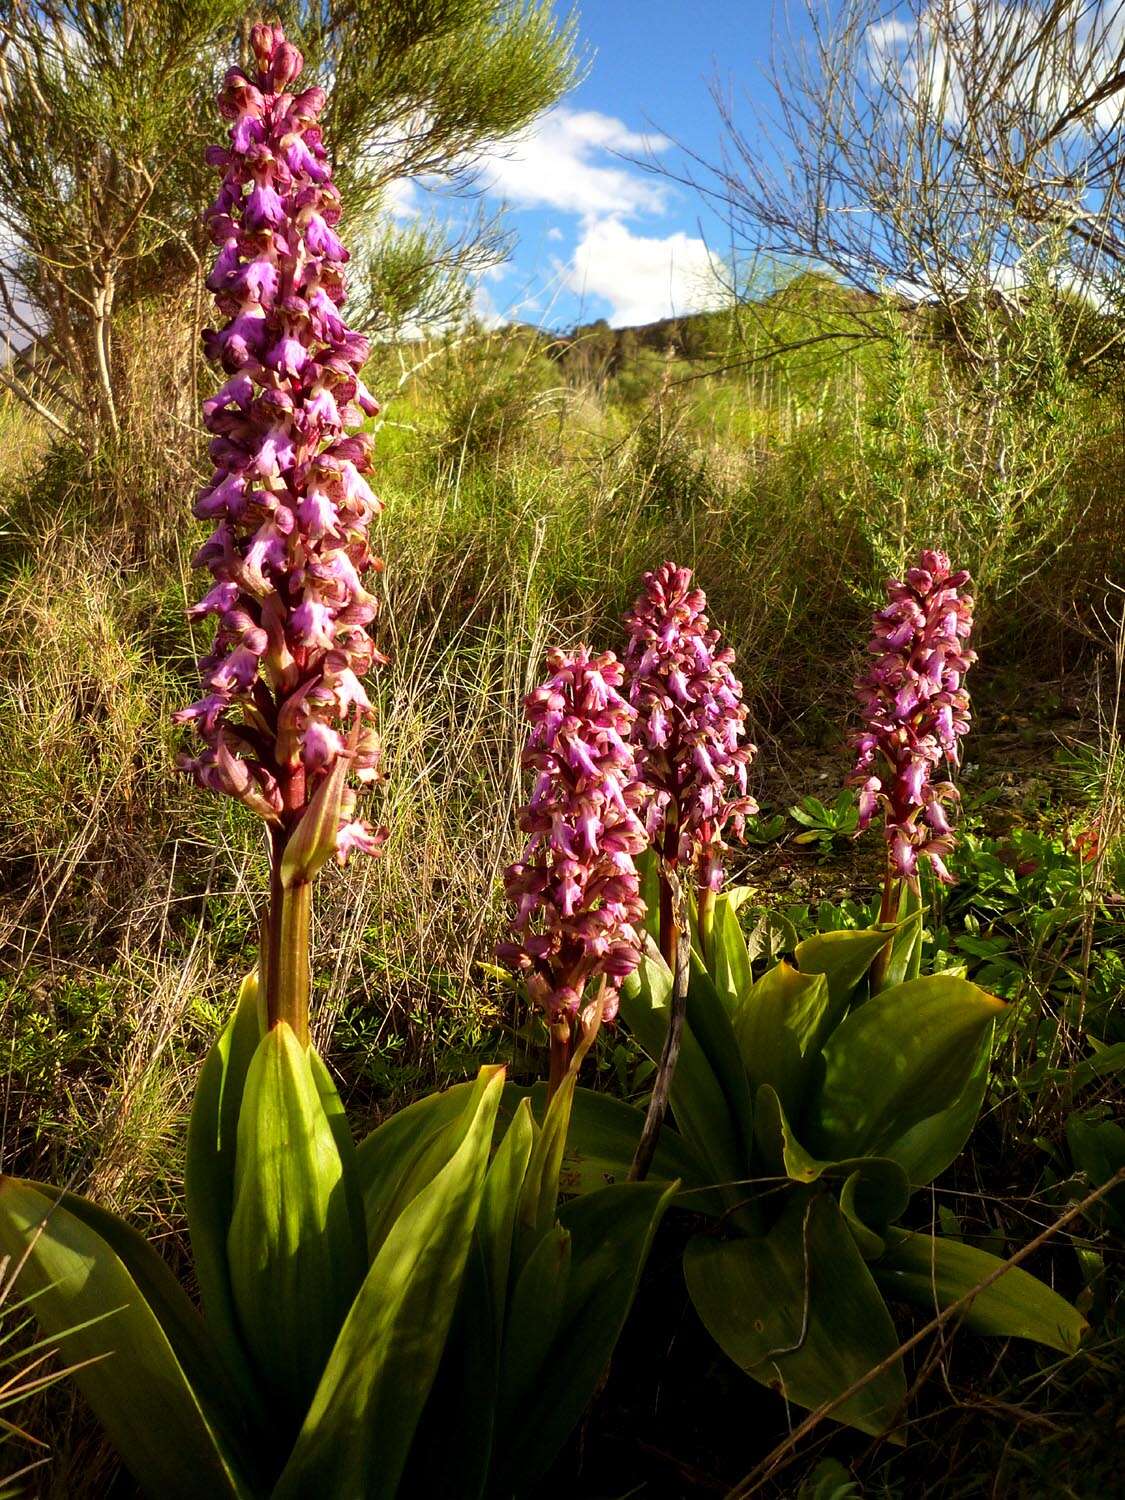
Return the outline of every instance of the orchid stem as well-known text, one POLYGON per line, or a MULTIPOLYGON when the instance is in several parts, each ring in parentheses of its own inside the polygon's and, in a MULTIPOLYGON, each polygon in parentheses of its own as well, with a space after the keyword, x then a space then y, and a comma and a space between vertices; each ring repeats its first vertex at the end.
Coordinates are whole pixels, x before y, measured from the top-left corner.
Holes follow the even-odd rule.
POLYGON ((266 972, 266 1017, 268 1028, 286 1021, 302 1045, 307 1045, 309 1038, 310 971, 309 954, 311 899, 311 882, 299 881, 287 887, 282 882, 279 863, 276 859, 272 870, 266 972))
MULTIPOLYGON (((677 877, 669 873, 662 876, 661 891, 663 912, 665 881, 667 880, 672 919, 668 927, 673 979, 669 1007, 669 1023, 653 1089, 641 1134, 628 1175, 630 1181, 644 1181, 652 1164, 667 1109, 669 1093, 679 1054, 685 1020, 690 969, 690 940, 687 931, 687 916, 682 887, 677 877)), ((663 947, 665 927, 662 922, 661 939, 663 947)))
POLYGON ((574 1039, 573 1024, 568 1015, 554 1020, 550 1026, 550 1045, 547 1102, 551 1101, 566 1076, 570 1064, 574 1039))
MULTIPOLYGON (((892 924, 897 918, 901 901, 902 879, 896 874, 888 847, 886 854, 885 871, 879 917, 879 925, 892 924)), ((871 993, 876 993, 881 988, 889 961, 892 944, 890 940, 880 949, 870 969, 871 993)))

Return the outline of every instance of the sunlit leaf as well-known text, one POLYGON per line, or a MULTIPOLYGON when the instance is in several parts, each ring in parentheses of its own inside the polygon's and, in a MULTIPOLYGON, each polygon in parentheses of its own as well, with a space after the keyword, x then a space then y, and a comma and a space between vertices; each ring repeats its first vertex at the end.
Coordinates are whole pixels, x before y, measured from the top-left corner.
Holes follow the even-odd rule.
POLYGON ((333 1349, 293 1452, 274 1493, 274 1500, 302 1500, 306 1495, 363 1496, 365 1500, 394 1500, 416 1430, 440 1364, 458 1299, 482 1196, 494 1124, 503 1086, 503 1071, 487 1072, 483 1089, 470 1095, 471 1115, 456 1153, 400 1214, 365 1277, 333 1349))
POLYGON ((923 1119, 954 1109, 978 1064, 982 1041, 1004 1004, 966 980, 944 975, 918 978, 872 997, 844 1019, 824 1048, 825 1075, 802 1126, 809 1149, 820 1158, 838 1158, 868 1154, 893 1154, 893 1146, 923 1119))
POLYGON ((349 1193, 339 1150, 307 1051, 287 1024, 279 1023, 265 1033, 247 1073, 238 1129, 234 1203, 228 1245, 232 1289, 240 1323, 259 1376, 296 1433, 363 1274, 365 1255, 363 1223, 354 1217, 356 1199, 349 1193))
POLYGON ((252 1434, 240 1429, 235 1393, 225 1386, 221 1356, 172 1273, 138 1234, 91 1203, 29 1183, 5 1177, 0 1180, 0 1252, 19 1261, 34 1238, 35 1243, 20 1271, 21 1285, 30 1296, 44 1336, 57 1340, 66 1360, 79 1367, 74 1376, 114 1447, 146 1493, 178 1500, 196 1500, 196 1496, 249 1497, 253 1494, 252 1434))
MULTIPOLYGON (((946 1308, 974 1289, 1004 1263, 999 1258, 955 1240, 891 1230, 887 1254, 870 1268, 877 1282, 888 1297, 910 1301, 932 1314, 946 1308)), ((1039 1280, 1015 1266, 977 1294, 961 1316, 966 1326, 981 1334, 1028 1339, 1068 1354, 1077 1348, 1088 1325, 1069 1303, 1039 1280)))
POLYGON ((776 1090, 788 1115, 795 1118, 800 1114, 807 1086, 814 1072, 817 1053, 830 1003, 827 980, 823 974, 803 974, 784 960, 765 973, 740 1000, 734 1016, 734 1028, 740 1054, 753 1089, 767 1083, 776 1090))
MULTIPOLYGON (((723 1240, 698 1236, 689 1243, 683 1266, 691 1299, 705 1326, 726 1354, 755 1380, 781 1393, 789 1402, 811 1409, 844 1393, 856 1380, 892 1356, 899 1343, 890 1315, 832 1197, 794 1192, 782 1216, 767 1237, 723 1240)), ((900 1410, 907 1392, 901 1360, 893 1360, 869 1383, 832 1412, 833 1418, 873 1434, 883 1432, 900 1410)))

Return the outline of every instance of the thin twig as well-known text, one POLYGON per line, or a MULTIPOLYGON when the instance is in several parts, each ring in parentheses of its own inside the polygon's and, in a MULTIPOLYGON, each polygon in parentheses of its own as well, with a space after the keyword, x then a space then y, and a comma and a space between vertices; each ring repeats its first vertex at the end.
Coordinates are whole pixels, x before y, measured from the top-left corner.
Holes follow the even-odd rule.
POLYGON ((686 1011, 691 945, 683 888, 675 872, 666 866, 662 878, 667 880, 671 890, 673 922, 677 936, 668 1028, 654 1086, 646 1114, 644 1125, 628 1175, 629 1181, 643 1181, 651 1167, 667 1109, 669 1092, 679 1054, 686 1011))

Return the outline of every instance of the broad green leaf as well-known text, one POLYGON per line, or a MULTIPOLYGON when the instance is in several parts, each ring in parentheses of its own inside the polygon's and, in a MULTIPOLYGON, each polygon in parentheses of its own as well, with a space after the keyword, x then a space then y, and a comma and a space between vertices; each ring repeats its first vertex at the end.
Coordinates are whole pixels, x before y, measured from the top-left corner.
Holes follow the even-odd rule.
POLYGON ((475 1117, 474 1107, 497 1068, 481 1069, 476 1079, 413 1104, 375 1130, 358 1148, 359 1177, 365 1202, 369 1259, 374 1259, 399 1215, 422 1188, 428 1185, 459 1149, 469 1122, 475 1117))
POLYGON ((482 1263, 485 1269, 491 1307, 493 1311, 497 1345, 502 1334, 507 1303, 513 1245, 522 1190, 538 1131, 532 1116, 530 1099, 525 1097, 517 1108, 489 1167, 485 1182, 476 1231, 482 1263))
POLYGON ((830 1003, 827 979, 823 974, 803 974, 784 959, 760 978, 742 998, 733 1021, 739 1050, 753 1089, 767 1083, 776 1090, 789 1118, 800 1119, 830 1003))
POLYGON ((240 1324, 260 1377, 294 1430, 299 1427, 364 1271, 363 1223, 355 1221, 334 1133, 324 1109, 309 1054, 286 1023, 278 1023, 263 1038, 248 1069, 238 1129, 234 1206, 228 1243, 231 1284, 240 1324))
POLYGON ((741 903, 733 892, 723 892, 716 897, 713 908, 711 951, 709 971, 717 993, 730 1010, 743 992, 749 988, 752 982, 750 958, 745 937, 738 921, 737 906, 741 903))
MULTIPOLYGON (((887 1297, 909 1301, 932 1314, 958 1301, 1004 1263, 990 1254, 954 1240, 892 1230, 887 1254, 870 1269, 887 1297)), ((1088 1325, 1069 1303, 1033 1276, 1016 1266, 981 1290, 960 1316, 968 1327, 981 1334, 1025 1338, 1068 1354, 1077 1348, 1088 1325)))
POLYGON ((742 1159, 749 1162, 753 1144, 753 1108, 750 1084, 741 1060, 730 1014, 717 993, 709 975, 693 951, 687 1000, 687 1024, 699 1044, 726 1099, 730 1115, 737 1125, 742 1159))
POLYGON ((814 1155, 832 1159, 869 1154, 892 1154, 893 1145, 923 1119, 952 1109, 960 1099, 977 1065, 982 1039, 1005 1006, 969 981, 940 974, 913 980, 875 995, 846 1017, 824 1047, 824 1078, 801 1127, 803 1135, 814 1155))
POLYGON ((653 1235, 676 1189, 649 1182, 614 1185, 564 1204, 558 1217, 571 1237, 571 1266, 563 1315, 548 1357, 541 1366, 537 1381, 511 1423, 496 1435, 496 1464, 490 1494, 532 1493, 579 1419, 601 1380, 630 1308, 653 1235))
POLYGON ((862 1172, 856 1171, 845 1179, 840 1191, 839 1206, 858 1249, 865 1261, 872 1261, 884 1253, 886 1243, 884 1237, 873 1228, 872 1223, 882 1207, 879 1203, 872 1205, 867 1200, 865 1189, 867 1182, 862 1172))
POLYGON ((892 941, 896 929, 875 927, 855 930, 838 930, 814 934, 797 944, 794 954, 797 969, 803 974, 824 974, 828 985, 829 1003, 821 1023, 821 1030, 814 1044, 821 1046, 844 1014, 878 954, 892 941))
POLYGON ((399 1497, 455 1496, 457 1500, 481 1500, 487 1488, 499 1386, 500 1349, 496 1331, 496 1313, 484 1259, 478 1240, 467 1259, 457 1306, 437 1373, 413 1439, 406 1468, 398 1488, 399 1497))
MULTIPOLYGON (((894 1354, 899 1342, 890 1315, 834 1201, 829 1196, 795 1192, 780 1219, 766 1238, 722 1240, 697 1236, 687 1246, 684 1265, 689 1294, 702 1321, 724 1352, 752 1378, 782 1394, 790 1402, 811 1409, 844 1393, 855 1381, 894 1354)), ((872 1435, 883 1432, 905 1402, 906 1386, 901 1360, 895 1360, 830 1415, 872 1435)))
POLYGON ((521 1420, 522 1407, 535 1390, 564 1315, 572 1255, 572 1239, 569 1232, 556 1222, 540 1239, 519 1273, 512 1291, 504 1337, 497 1421, 505 1427, 511 1422, 521 1420))
POLYGON ((208 1054, 198 1080, 188 1128, 185 1167, 185 1201, 194 1264, 206 1319, 231 1370, 247 1392, 254 1389, 232 1296, 227 1258, 227 1244, 233 1205, 237 1125, 247 1070, 263 1033, 256 971, 243 980, 235 1010, 208 1054))
MULTIPOLYGON (((578 1088, 574 1096, 560 1181, 561 1190, 569 1194, 588 1193, 626 1180, 644 1123, 644 1112, 611 1095, 578 1088)), ((720 1194, 707 1191, 713 1179, 691 1146, 667 1122, 661 1133, 647 1181, 669 1183, 678 1179, 683 1183, 682 1206, 700 1213, 719 1214, 727 1207, 720 1194)), ((535 1114, 541 1116, 545 1105, 546 1086, 538 1083, 529 1094, 535 1114)))
POLYGON ((756 1128, 758 1143, 766 1168, 771 1172, 783 1171, 794 1182, 810 1184, 822 1178, 849 1179, 854 1176, 864 1185, 860 1194, 853 1189, 853 1198, 868 1227, 879 1232, 901 1215, 909 1202, 910 1190, 905 1172, 896 1162, 886 1157, 866 1156, 833 1161, 814 1158, 796 1138, 775 1090, 763 1084, 756 1098, 756 1128))
POLYGON ((977 1053, 967 1082, 952 1106, 919 1121, 886 1147, 887 1154, 902 1165, 912 1185, 921 1186, 931 1182, 955 1160, 967 1142, 979 1116, 988 1082, 994 1026, 987 1026, 979 1041, 977 1053))
MULTIPOLYGON (((680 1053, 669 1096, 679 1130, 706 1166, 711 1181, 719 1183, 744 1179, 748 1170, 738 1121, 733 1117, 722 1088, 689 1023, 685 1022, 680 1053)), ((655 1062, 659 1062, 668 1026, 672 977, 666 963, 649 947, 646 951, 637 970, 622 984, 621 1013, 641 1046, 655 1062)))
MULTIPOLYGON (((404 1182, 423 1147, 447 1126, 455 1125, 463 1116, 475 1083, 468 1081, 419 1099, 391 1116, 374 1129, 357 1147, 357 1177, 363 1198, 371 1255, 378 1248, 375 1241, 384 1237, 382 1226, 391 1224, 396 1216, 391 1210, 392 1202, 403 1194, 404 1182)), ((399 1208, 407 1206, 400 1201, 399 1208)))
POLYGON ((349 1218, 355 1228, 356 1236, 361 1249, 361 1262, 364 1270, 367 1264, 365 1210, 358 1172, 358 1154, 344 1107, 334 1082, 323 1060, 314 1048, 308 1047, 307 1054, 314 1084, 340 1158, 343 1174, 342 1181, 349 1218))
POLYGON ((306 1495, 361 1496, 366 1500, 394 1500, 414 1436, 445 1349, 480 1208, 494 1124, 503 1086, 503 1069, 484 1070, 485 1087, 472 1097, 472 1114, 455 1155, 401 1212, 368 1272, 340 1333, 287 1466, 275 1490, 272 1500, 302 1500, 306 1495))
POLYGON ((196 1500, 197 1496, 248 1497, 253 1494, 249 1461, 238 1457, 244 1435, 235 1431, 222 1390, 220 1357, 188 1299, 160 1258, 126 1224, 110 1221, 108 1238, 99 1231, 111 1217, 91 1204, 14 1178, 0 1178, 0 1251, 19 1263, 32 1240, 36 1240, 20 1271, 21 1287, 30 1297, 44 1337, 58 1342, 67 1362, 83 1365, 74 1376, 109 1438, 136 1480, 148 1493, 176 1500, 196 1500))

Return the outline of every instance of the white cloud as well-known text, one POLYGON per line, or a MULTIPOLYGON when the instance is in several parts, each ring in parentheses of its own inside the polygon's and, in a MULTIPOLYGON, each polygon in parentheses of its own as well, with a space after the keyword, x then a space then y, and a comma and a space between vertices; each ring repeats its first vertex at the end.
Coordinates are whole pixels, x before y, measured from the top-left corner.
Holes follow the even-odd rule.
POLYGON ((593 295, 609 302, 611 309, 609 320, 614 326, 630 326, 719 306, 724 295, 717 267, 703 240, 678 231, 665 237, 635 236, 619 218, 606 217, 587 224, 564 276, 567 287, 581 297, 593 295))
POLYGON ((524 136, 498 144, 482 163, 482 182, 486 190, 521 208, 549 208, 586 217, 662 212, 668 194, 663 183, 613 156, 615 152, 642 157, 664 150, 670 143, 663 136, 634 132, 618 119, 598 112, 555 108, 544 113, 524 136))
POLYGON ((385 190, 387 205, 392 216, 398 219, 418 217, 422 211, 422 204, 417 186, 414 180, 407 178, 395 178, 388 183, 385 190))
POLYGON ((472 312, 475 319, 486 329, 500 328, 510 320, 508 316, 502 315, 491 292, 483 283, 479 283, 474 291, 472 303, 472 312))

